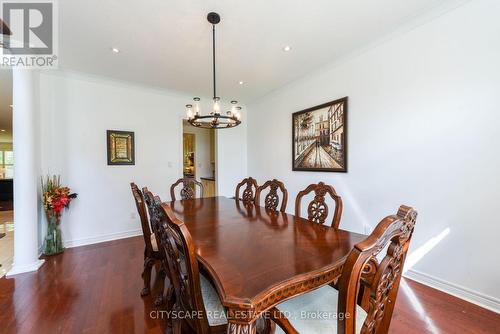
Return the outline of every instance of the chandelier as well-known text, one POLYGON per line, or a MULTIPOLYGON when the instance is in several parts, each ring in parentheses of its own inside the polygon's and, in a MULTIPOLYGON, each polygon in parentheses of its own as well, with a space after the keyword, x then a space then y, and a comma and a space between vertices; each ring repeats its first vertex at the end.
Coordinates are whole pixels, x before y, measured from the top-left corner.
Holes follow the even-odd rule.
POLYGON ((215 25, 220 22, 220 15, 214 12, 212 12, 207 15, 207 19, 212 25, 212 39, 213 77, 213 102, 212 111, 207 115, 201 115, 200 98, 198 97, 193 97, 194 103, 186 105, 188 122, 192 125, 196 127, 211 129, 231 128, 240 124, 241 112, 241 107, 237 106, 238 102, 234 100, 231 103, 230 110, 227 110, 224 114, 223 110, 222 102, 216 93, 216 68, 215 35, 215 25))

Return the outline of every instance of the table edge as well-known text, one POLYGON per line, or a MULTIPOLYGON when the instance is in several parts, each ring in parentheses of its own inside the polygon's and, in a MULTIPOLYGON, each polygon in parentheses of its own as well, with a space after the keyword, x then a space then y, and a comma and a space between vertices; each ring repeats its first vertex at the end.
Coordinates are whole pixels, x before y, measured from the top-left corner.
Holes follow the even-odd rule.
POLYGON ((317 270, 301 274, 270 286, 251 298, 243 298, 227 295, 219 281, 218 276, 210 266, 199 257, 211 276, 214 284, 218 292, 224 306, 231 310, 246 310, 258 313, 265 311, 278 304, 289 299, 303 294, 318 288, 332 282, 342 274, 343 267, 348 255, 348 254, 330 265, 317 270))
MULTIPOLYGON (((303 294, 318 288, 331 282, 342 274, 342 270, 349 253, 328 265, 322 268, 295 276, 289 279, 274 284, 268 287, 251 298, 241 298, 227 295, 219 279, 217 272, 198 254, 196 255, 198 260, 209 275, 218 293, 222 303, 229 311, 234 310, 246 310, 258 313, 265 311, 278 304, 289 299, 303 294)), ((225 196, 214 196, 223 198, 232 199, 225 196)), ((168 205, 174 201, 169 201, 168 205)), ((350 233, 356 232, 346 231, 350 233)))

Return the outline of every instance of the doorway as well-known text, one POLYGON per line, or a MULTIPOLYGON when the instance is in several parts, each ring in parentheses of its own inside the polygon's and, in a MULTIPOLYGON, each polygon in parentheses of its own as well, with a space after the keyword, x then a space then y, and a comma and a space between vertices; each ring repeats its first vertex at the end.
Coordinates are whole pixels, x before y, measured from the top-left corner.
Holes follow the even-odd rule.
POLYGON ((4 69, 0 71, 0 277, 3 277, 12 268, 14 251, 14 231, 13 208, 13 188, 14 166, 12 127, 12 71, 4 69))
POLYGON ((199 181, 203 184, 204 192, 204 197, 212 197, 217 196, 217 181, 216 177, 217 173, 216 152, 216 138, 215 130, 198 128, 191 125, 185 120, 183 122, 183 177, 192 177, 199 181))

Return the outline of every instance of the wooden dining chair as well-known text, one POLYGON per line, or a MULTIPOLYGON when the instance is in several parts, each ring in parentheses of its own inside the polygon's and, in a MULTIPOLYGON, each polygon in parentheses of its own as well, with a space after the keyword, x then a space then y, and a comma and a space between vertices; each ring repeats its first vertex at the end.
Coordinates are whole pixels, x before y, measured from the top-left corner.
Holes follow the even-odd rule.
POLYGON ((262 191, 269 187, 270 189, 269 193, 265 196, 264 201, 264 207, 269 210, 277 211, 280 200, 278 193, 278 189, 282 192, 281 205, 279 211, 285 212, 287 204, 288 196, 288 192, 283 183, 283 182, 274 179, 267 181, 262 185, 257 187, 255 197, 255 204, 260 206, 260 199, 262 191))
POLYGON ((308 219, 316 223, 324 224, 328 216, 329 209, 325 201, 326 194, 329 194, 335 202, 335 209, 331 226, 336 229, 339 227, 343 206, 341 197, 337 195, 336 191, 331 185, 327 185, 320 181, 318 184, 312 184, 302 191, 299 192, 295 201, 295 216, 300 217, 301 213, 301 202, 302 198, 312 192, 314 192, 314 199, 309 204, 307 209, 308 211, 308 219))
POLYGON ((171 200, 174 201, 176 200, 175 189, 178 185, 182 183, 182 187, 180 191, 180 196, 182 200, 188 199, 192 199, 196 198, 196 186, 200 187, 200 198, 204 197, 203 196, 204 190, 203 184, 194 178, 179 178, 175 183, 171 185, 170 190, 171 200))
POLYGON ((363 241, 355 245, 347 258, 340 278, 338 291, 328 285, 322 287, 304 295, 290 299, 278 305, 270 311, 271 317, 278 325, 276 333, 285 333, 289 334, 302 333, 337 333, 341 334, 370 333, 384 334, 388 332, 400 282, 404 263, 416 221, 417 213, 414 209, 406 206, 401 206, 396 214, 384 218, 370 235, 363 241), (303 312, 327 312, 338 317, 325 317, 321 319, 306 319, 297 315, 303 312), (385 254, 379 263, 378 256, 385 249, 385 254), (366 300, 366 303, 359 303, 360 300, 366 300))
MULTIPOLYGON (((162 204, 160 198, 155 195, 153 209, 154 220, 158 222, 160 248, 164 251, 173 285, 175 294, 175 303, 173 308, 174 312, 185 312, 185 314, 196 314, 201 316, 187 317, 184 321, 197 333, 203 334, 210 333, 226 333, 227 327, 227 321, 225 310, 215 289, 207 278, 200 274, 196 254, 195 246, 188 230, 184 223, 175 217, 170 207, 166 204, 162 204)), ((174 334, 181 334, 182 319, 177 318, 173 319, 172 328, 174 334)))
POLYGON ((237 184, 235 192, 235 198, 242 201, 245 204, 251 204, 255 203, 255 193, 258 187, 257 181, 251 177, 249 177, 244 179, 239 183, 237 184), (242 193, 241 198, 240 195, 240 188, 242 187, 245 186, 245 188, 242 193))
MULTIPOLYGON (((154 198, 153 194, 149 191, 147 187, 144 187, 142 192, 144 201, 148 210, 149 215, 150 219, 150 224, 152 229, 151 238, 151 242, 153 249, 155 252, 155 260, 158 260, 160 269, 159 268, 158 274, 160 282, 161 282, 158 294, 154 301, 155 305, 159 306, 165 302, 164 294, 165 282, 165 278, 168 277, 170 282, 171 281, 169 276, 164 254, 161 250, 157 245, 159 245, 158 238, 158 224, 155 220, 153 214, 153 206, 154 198)), ((155 262, 150 262, 145 275, 148 281, 148 287, 150 286, 151 270, 155 262)), ((167 300, 170 300, 172 296, 172 287, 167 295, 168 295, 167 300)))
POLYGON ((140 296, 147 296, 150 292, 151 272, 153 265, 161 260, 161 255, 158 249, 154 233, 151 232, 150 225, 149 223, 143 194, 133 181, 130 185, 135 202, 139 217, 140 217, 142 231, 145 244, 144 255, 144 268, 142 274, 144 285, 140 296))

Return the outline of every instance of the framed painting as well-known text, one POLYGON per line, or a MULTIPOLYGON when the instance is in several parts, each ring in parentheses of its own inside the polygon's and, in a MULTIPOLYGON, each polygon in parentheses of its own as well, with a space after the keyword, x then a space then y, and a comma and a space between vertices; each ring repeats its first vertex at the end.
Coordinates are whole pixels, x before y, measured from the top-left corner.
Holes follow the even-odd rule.
POLYGON ((135 149, 134 132, 126 131, 111 130, 107 130, 107 157, 108 165, 135 165, 135 149))
POLYGON ((348 97, 339 99, 304 110, 292 114, 292 171, 299 171, 347 172, 347 121, 348 97))

